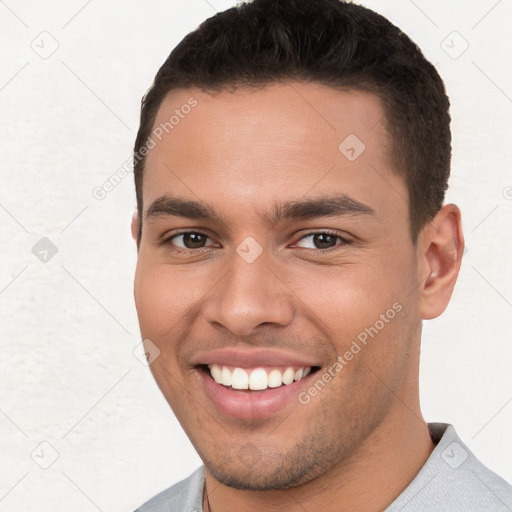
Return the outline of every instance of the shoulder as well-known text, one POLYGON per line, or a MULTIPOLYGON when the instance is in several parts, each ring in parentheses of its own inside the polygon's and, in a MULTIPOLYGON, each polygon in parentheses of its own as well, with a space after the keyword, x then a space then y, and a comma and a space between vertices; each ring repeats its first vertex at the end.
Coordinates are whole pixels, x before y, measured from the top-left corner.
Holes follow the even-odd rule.
POLYGON ((421 470, 412 482, 385 512, 427 511, 432 512, 450 511, 479 512, 491 511, 496 512, 512 510, 512 486, 481 463, 457 435, 453 426, 440 423, 430 423, 429 428, 433 439, 437 446, 421 470))
POLYGON ((181 512, 185 511, 202 512, 202 501, 204 482, 204 468, 200 467, 188 477, 165 490, 155 496, 135 510, 134 512, 181 512))

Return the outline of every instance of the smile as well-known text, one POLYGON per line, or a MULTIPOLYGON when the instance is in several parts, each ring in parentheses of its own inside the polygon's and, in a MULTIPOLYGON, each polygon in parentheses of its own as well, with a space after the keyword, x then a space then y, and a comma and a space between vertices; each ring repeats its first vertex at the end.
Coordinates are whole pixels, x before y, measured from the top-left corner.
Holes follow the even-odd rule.
POLYGON ((244 390, 261 391, 270 388, 276 388, 292 384, 295 381, 299 381, 311 372, 311 367, 302 367, 296 368, 292 367, 274 368, 269 368, 259 367, 251 369, 217 364, 212 364, 207 366, 211 376, 216 383, 237 390, 244 390))
POLYGON ((241 347, 227 347, 195 353, 189 360, 189 364, 199 385, 199 389, 206 399, 205 403, 212 407, 212 414, 244 421, 249 421, 269 419, 277 415, 288 415, 299 404, 298 395, 309 385, 309 381, 324 363, 313 354, 302 354, 284 349, 257 349, 241 347))

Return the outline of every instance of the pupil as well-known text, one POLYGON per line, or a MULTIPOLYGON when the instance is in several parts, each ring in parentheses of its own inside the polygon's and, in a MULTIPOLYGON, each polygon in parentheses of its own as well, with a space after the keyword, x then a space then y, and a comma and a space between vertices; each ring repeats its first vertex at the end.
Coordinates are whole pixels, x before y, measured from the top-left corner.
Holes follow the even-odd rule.
POLYGON ((335 246, 336 236, 328 234, 322 233, 314 235, 314 242, 316 247, 319 248, 329 248, 335 246))
POLYGON ((184 245, 188 248, 199 248, 204 246, 205 240, 206 237, 204 235, 197 233, 185 233, 183 237, 184 245))

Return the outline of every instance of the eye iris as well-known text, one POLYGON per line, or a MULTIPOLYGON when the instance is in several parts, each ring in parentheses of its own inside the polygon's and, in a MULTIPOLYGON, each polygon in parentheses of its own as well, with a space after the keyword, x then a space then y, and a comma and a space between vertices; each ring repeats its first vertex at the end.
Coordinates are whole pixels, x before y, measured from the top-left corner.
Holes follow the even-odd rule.
POLYGON ((203 247, 206 241, 206 236, 199 233, 184 233, 183 236, 183 241, 184 245, 188 248, 198 248, 203 247))
POLYGON ((317 248, 328 248, 333 247, 336 245, 336 241, 337 237, 334 235, 329 234, 325 233, 314 234, 313 239, 314 243, 317 248))

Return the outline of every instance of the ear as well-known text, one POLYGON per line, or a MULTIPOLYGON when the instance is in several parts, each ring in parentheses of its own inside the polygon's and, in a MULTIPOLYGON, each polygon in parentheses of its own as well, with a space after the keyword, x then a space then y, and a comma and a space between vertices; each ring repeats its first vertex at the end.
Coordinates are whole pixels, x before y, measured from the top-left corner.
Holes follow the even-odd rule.
POLYGON ((437 317, 446 309, 452 294, 460 269, 464 247, 464 240, 461 222, 461 212, 456 205, 451 204, 443 206, 434 218, 422 230, 418 236, 417 248, 418 252, 418 281, 420 285, 420 314, 422 319, 432 319, 437 317))
POLYGON ((139 220, 138 211, 135 211, 132 217, 131 224, 131 232, 132 238, 136 241, 138 240, 139 226, 139 220))

